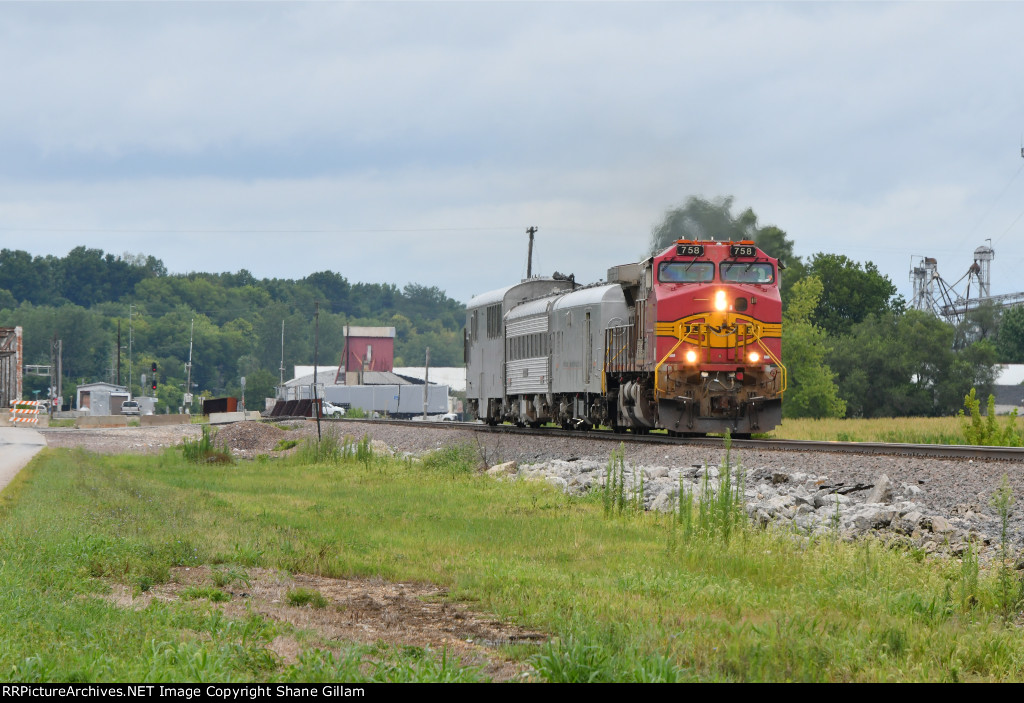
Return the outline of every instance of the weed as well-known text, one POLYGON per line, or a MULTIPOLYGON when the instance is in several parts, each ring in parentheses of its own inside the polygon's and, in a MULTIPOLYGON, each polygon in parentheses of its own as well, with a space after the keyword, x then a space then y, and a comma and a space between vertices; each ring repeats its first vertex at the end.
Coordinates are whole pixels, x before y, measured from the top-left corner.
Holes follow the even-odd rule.
POLYGON ((316 464, 337 464, 343 461, 348 444, 348 439, 341 441, 337 433, 328 430, 318 439, 309 438, 303 441, 292 456, 292 461, 297 464, 305 465, 316 464))
POLYGON ((545 645, 543 651, 532 658, 531 663, 545 681, 557 683, 669 683, 694 680, 696 677, 663 655, 647 655, 623 652, 605 644, 583 640, 571 636, 563 640, 545 645))
POLYGON ((374 451, 368 434, 364 434, 363 438, 358 443, 355 450, 355 457, 358 462, 363 464, 364 468, 368 471, 374 460, 374 451))
POLYGON ((226 566, 212 568, 211 575, 211 579, 218 588, 225 588, 236 584, 243 585, 247 587, 251 586, 251 580, 247 572, 240 567, 226 566))
POLYGON ((989 395, 987 406, 987 414, 983 422, 980 413, 980 400, 976 398, 976 390, 972 387, 969 394, 965 396, 964 401, 969 417, 965 417, 964 411, 960 409, 958 416, 964 436, 968 444, 983 446, 1021 446, 1022 438, 1015 425, 1018 410, 1014 409, 1008 416, 1004 427, 999 427, 996 418, 994 395, 989 395))
POLYGON ((182 452, 185 459, 192 463, 233 463, 233 458, 229 449, 223 445, 219 447, 215 446, 216 430, 211 429, 208 425, 203 425, 201 437, 195 440, 188 438, 183 438, 182 452))
POLYGON ((631 512, 638 513, 644 511, 643 494, 643 475, 638 479, 634 468, 632 484, 633 488, 632 494, 628 500, 626 496, 625 482, 625 455, 624 444, 620 443, 619 448, 612 451, 606 470, 604 491, 602 497, 605 515, 620 514, 627 509, 631 512))
POLYGON ((326 608, 329 602, 319 591, 298 587, 288 591, 286 597, 289 604, 298 607, 309 605, 315 609, 322 609, 326 608))
POLYGON ((224 602, 230 600, 231 595, 217 588, 197 586, 188 586, 179 593, 182 600, 191 600, 206 599, 215 602, 224 602))
POLYGON ((978 550, 973 541, 969 541, 962 555, 959 582, 959 602, 962 612, 968 612, 976 607, 978 603, 978 597, 979 557, 978 550))
POLYGON ((273 450, 274 451, 285 451, 292 448, 296 446, 300 443, 299 440, 293 439, 280 439, 277 443, 273 450))
POLYGON ((421 461, 423 468, 453 476, 467 475, 475 473, 479 460, 479 454, 470 444, 458 444, 456 445, 447 445, 423 455, 421 461))
POLYGON ((990 503, 997 511, 1000 521, 1000 539, 999 564, 997 572, 998 586, 998 600, 1004 624, 1009 624, 1020 602, 1019 584, 1015 584, 1017 577, 1011 563, 1009 539, 1009 522, 1014 499, 1007 475, 1004 473, 999 487, 990 499, 990 503))

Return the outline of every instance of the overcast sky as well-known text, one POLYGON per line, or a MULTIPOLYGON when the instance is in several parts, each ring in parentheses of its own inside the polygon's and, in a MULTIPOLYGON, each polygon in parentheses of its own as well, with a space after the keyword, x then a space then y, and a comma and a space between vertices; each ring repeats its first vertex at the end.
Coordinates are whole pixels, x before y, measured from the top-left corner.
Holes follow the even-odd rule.
POLYGON ((535 271, 575 273, 579 281, 602 279, 608 266, 638 260, 663 212, 691 196, 735 196, 735 212, 751 206, 762 221, 787 230, 802 257, 824 250, 875 262, 909 299, 911 256, 936 256, 943 277, 956 281, 968 268, 974 248, 993 240, 993 294, 1024 290, 1024 159, 1024 3, 589 3, 0 3, 0 241, 3 247, 61 256, 77 245, 158 256, 172 272, 250 270, 255 276, 298 278, 328 268, 356 281, 437 285, 457 300, 519 280, 526 272, 526 227, 536 225, 535 271))

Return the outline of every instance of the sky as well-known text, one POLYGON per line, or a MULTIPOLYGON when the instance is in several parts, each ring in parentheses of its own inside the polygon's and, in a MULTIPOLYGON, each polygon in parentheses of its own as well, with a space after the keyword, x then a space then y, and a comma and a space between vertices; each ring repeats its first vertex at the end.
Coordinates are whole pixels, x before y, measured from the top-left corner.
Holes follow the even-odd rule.
POLYGON ((626 2, 0 3, 0 219, 0 247, 61 256, 76 246, 157 256, 171 272, 248 270, 258 277, 298 278, 327 269, 351 280, 437 286, 459 301, 525 277, 528 227, 537 226, 533 273, 574 273, 580 282, 602 279, 608 267, 641 259, 664 212, 691 197, 734 197, 734 215, 750 206, 762 223, 785 229, 803 258, 824 250, 875 263, 909 300, 911 257, 932 256, 944 278, 954 282, 967 271, 975 248, 992 240, 992 293, 1024 291, 1024 42, 1024 3, 626 2))

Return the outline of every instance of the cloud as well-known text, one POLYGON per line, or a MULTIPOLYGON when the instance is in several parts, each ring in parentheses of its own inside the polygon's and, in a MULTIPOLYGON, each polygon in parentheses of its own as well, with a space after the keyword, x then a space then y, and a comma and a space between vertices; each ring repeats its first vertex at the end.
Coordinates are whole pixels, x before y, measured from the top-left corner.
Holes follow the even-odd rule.
MULTIPOLYGON (((525 271, 524 227, 541 227, 538 251, 544 267, 595 279, 608 267, 638 257, 662 211, 692 195, 736 195, 736 204, 787 230, 804 256, 824 248, 875 262, 903 287, 909 254, 938 252, 956 262, 987 236, 1001 236, 1021 210, 1022 178, 993 206, 1012 174, 1024 116, 1017 91, 1024 54, 1016 35, 1024 11, 1018 4, 528 3, 94 4, 5 6, 0 34, 0 91, 9 98, 0 114, 0 216, 28 249, 60 254, 78 244, 154 253, 174 270, 247 268, 258 275, 302 276, 329 263, 351 279, 438 284, 460 297, 507 282, 525 271), (276 233, 307 231, 286 241, 276 233)), ((998 243, 994 273, 1013 286, 999 265, 1024 256, 1012 234, 998 243)))

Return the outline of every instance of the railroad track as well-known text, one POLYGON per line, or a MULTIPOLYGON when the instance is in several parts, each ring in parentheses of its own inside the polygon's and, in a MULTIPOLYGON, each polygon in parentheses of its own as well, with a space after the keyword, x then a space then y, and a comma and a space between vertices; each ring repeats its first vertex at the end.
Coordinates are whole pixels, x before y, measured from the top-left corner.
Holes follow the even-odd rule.
MULTIPOLYGON (((990 461, 1024 461, 1024 448, 958 445, 908 444, 767 439, 733 440, 731 445, 737 448, 798 452, 823 452, 981 460, 990 461)), ((579 431, 556 428, 521 428, 510 425, 491 426, 479 423, 453 422, 441 422, 383 419, 366 420, 362 419, 324 419, 323 422, 351 424, 362 423, 379 424, 386 423, 436 429, 457 429, 496 434, 538 435, 548 437, 561 437, 631 444, 656 444, 722 447, 724 439, 716 437, 681 438, 658 434, 637 435, 619 434, 604 430, 579 431)))

